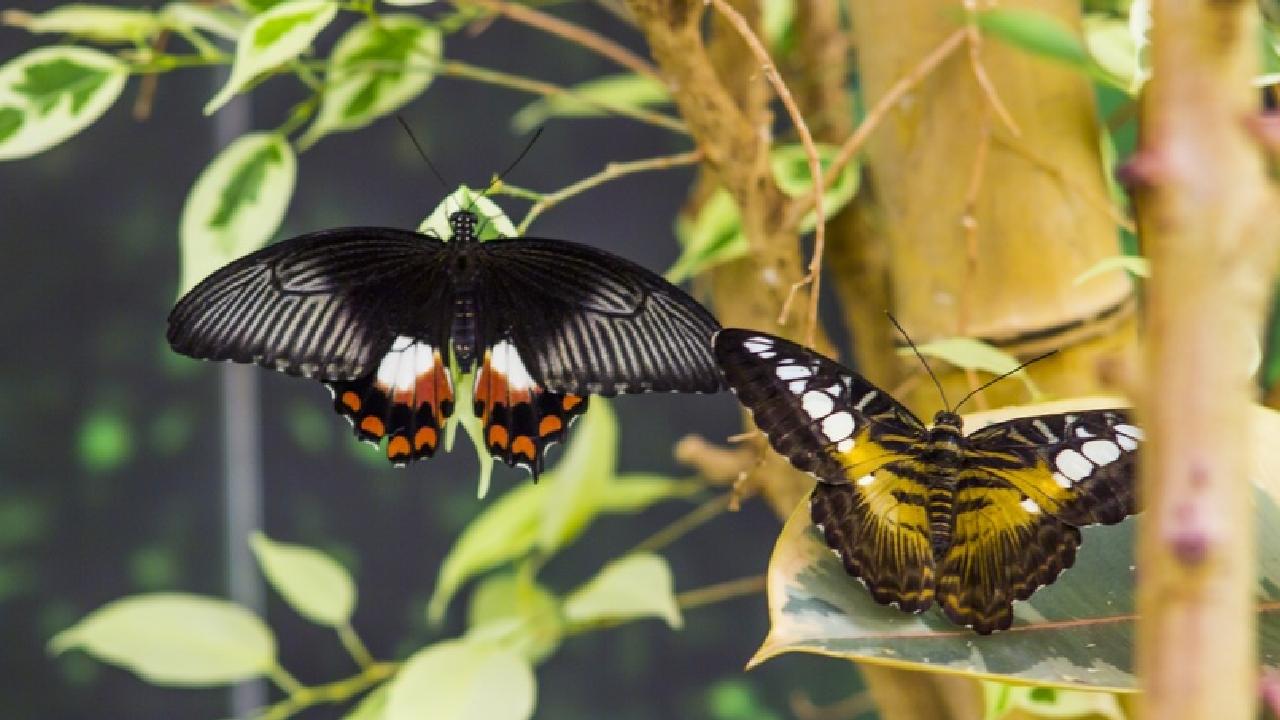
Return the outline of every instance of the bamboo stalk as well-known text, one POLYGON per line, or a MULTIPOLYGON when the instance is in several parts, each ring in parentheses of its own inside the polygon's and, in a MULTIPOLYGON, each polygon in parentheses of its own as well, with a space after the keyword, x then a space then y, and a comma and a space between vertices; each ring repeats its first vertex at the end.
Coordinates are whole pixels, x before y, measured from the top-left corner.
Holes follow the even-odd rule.
POLYGON ((1251 485, 1246 481, 1250 454, 1247 412, 1256 390, 1249 376, 1250 346, 1264 318, 1276 257, 1276 229, 1261 222, 1264 209, 1274 211, 1276 198, 1267 184, 1261 151, 1244 129, 1259 100, 1249 81, 1256 72, 1257 7, 1240 0, 1160 0, 1153 4, 1152 56, 1154 73, 1141 112, 1141 148, 1126 170, 1139 207, 1139 227, 1152 264, 1145 383, 1138 411, 1149 432, 1141 483, 1147 512, 1140 527, 1137 664, 1145 689, 1140 716, 1168 720, 1212 717, 1218 720, 1243 720, 1257 716, 1257 664, 1253 591, 1255 556, 1251 485))

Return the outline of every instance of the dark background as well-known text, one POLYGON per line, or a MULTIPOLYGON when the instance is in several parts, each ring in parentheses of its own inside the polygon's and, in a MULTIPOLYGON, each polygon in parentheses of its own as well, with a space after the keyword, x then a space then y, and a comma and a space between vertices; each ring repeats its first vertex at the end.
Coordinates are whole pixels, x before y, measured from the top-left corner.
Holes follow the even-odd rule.
MULTIPOLYGON (((137 77, 107 116, 73 139, 35 158, 0 164, 0 257, 4 258, 0 336, 0 718, 219 718, 230 713, 228 691, 161 689, 79 653, 53 658, 45 649, 49 638, 98 606, 130 594, 171 589, 227 597, 229 568, 225 527, 224 366, 188 361, 169 352, 162 334, 178 278, 177 222, 189 186, 217 149, 214 120, 200 113, 219 82, 212 70, 182 70, 161 77, 150 120, 131 119, 137 77)), ((260 425, 250 416, 231 417, 261 440, 264 529, 272 538, 318 546, 339 558, 356 575, 360 598, 354 624, 377 657, 402 659, 418 647, 462 631, 465 596, 454 601, 448 624, 439 635, 426 628, 423 610, 441 560, 459 531, 502 491, 524 481, 524 473, 499 466, 490 498, 475 500, 476 462, 464 439, 455 451, 401 471, 389 468, 376 451, 355 441, 320 385, 253 368, 237 368, 240 383, 256 384, 260 425)), ((751 597, 688 612, 682 632, 651 620, 569 639, 538 671, 538 718, 783 718, 793 691, 833 702, 859 685, 852 664, 786 655, 747 675, 741 668, 768 631, 764 598, 751 597)), ((330 136, 300 157, 297 189, 277 239, 335 225, 417 226, 445 193, 389 118, 361 131, 330 136)), ((683 169, 623 178, 578 197, 539 218, 532 233, 592 243, 662 271, 677 256, 672 224, 694 173, 683 169)), ((528 142, 510 130, 509 117, 533 97, 442 77, 403 112, 449 182, 482 185, 528 142)), ((624 119, 554 121, 508 181, 542 191, 555 190, 601 169, 606 163, 685 151, 688 139, 624 119)), ((643 396, 616 401, 623 438, 621 468, 680 474, 670 452, 677 438, 694 431, 718 440, 739 429, 736 404, 725 396, 643 396)), ((757 501, 718 519, 666 550, 680 591, 763 572, 779 522, 757 501)), ((594 55, 521 26, 500 22, 446 38, 448 57, 565 85, 619 71, 594 55)), ((544 572, 551 587, 562 592, 692 506, 677 501, 634 516, 603 518, 544 572)), ((268 592, 268 620, 280 641, 282 664, 306 683, 350 675, 354 668, 330 632, 307 624, 268 592)), ((273 129, 302 94, 295 79, 268 80, 252 93, 252 129, 273 129)), ((640 49, 635 32, 602 10, 578 5, 556 11, 640 49)), ((0 26, 0 62, 52 40, 0 26)), ((352 21, 345 13, 321 39, 324 48, 352 21)), ((498 198, 517 223, 527 204, 498 198)), ((340 717, 336 709, 306 711, 304 718, 340 717)), ((37 13, 53 5, 24 1, 20 8, 37 13)))

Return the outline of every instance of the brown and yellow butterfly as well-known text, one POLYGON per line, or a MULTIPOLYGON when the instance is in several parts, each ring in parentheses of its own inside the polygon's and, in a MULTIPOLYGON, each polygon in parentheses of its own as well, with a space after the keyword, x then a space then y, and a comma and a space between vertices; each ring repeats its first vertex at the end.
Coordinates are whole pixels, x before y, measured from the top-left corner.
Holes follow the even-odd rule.
POLYGON ((894 604, 903 611, 920 612, 937 603, 951 620, 985 634, 1010 627, 1013 600, 1024 600, 1073 564, 1082 525, 1117 523, 1134 512, 1134 461, 1143 433, 1118 409, 1019 418, 963 434, 961 416, 950 410, 938 412, 930 428, 889 395, 841 364, 787 340, 751 330, 725 329, 715 336, 715 354, 730 386, 781 455, 819 479, 811 498, 811 517, 849 573, 862 580, 878 604, 894 604))

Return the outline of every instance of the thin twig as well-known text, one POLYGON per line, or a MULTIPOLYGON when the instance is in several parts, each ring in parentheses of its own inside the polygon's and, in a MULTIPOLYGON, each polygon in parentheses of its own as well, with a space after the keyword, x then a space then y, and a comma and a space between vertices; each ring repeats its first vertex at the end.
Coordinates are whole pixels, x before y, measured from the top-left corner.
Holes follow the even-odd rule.
MULTIPOLYGON (((150 118, 158 85, 159 76, 154 74, 144 76, 139 86, 139 90, 132 108, 132 115, 135 121, 143 122, 150 118)), ((171 34, 168 29, 161 29, 151 42, 151 53, 163 53, 171 34)))
MULTIPOLYGON (((877 102, 868 112, 858 127, 840 148, 827 168, 822 185, 828 187, 835 183, 846 166, 854 158, 871 134, 900 100, 943 62, 953 52, 965 42, 967 31, 962 27, 951 34, 909 72, 901 77, 877 102)), ((793 224, 813 207, 816 194, 809 194, 796 199, 789 209, 786 223, 793 224)))
POLYGON ((1099 198, 1064 173, 1062 169, 1037 155, 1025 142, 1019 139, 1007 137, 994 132, 993 137, 995 141, 1018 154, 1044 171, 1054 176, 1062 184, 1075 192, 1087 202, 1102 212, 1120 227, 1132 233, 1136 233, 1136 225, 1121 210, 1114 206, 1109 199, 1099 198))
POLYGON ((990 111, 984 107, 981 116, 979 140, 965 198, 961 224, 965 241, 965 253, 966 261, 960 294, 957 333, 961 335, 967 334, 972 301, 972 281, 976 274, 978 259, 978 232, 977 206, 985 174, 986 164, 991 143, 990 111))
POLYGON ((1021 137, 1022 132, 999 96, 986 70, 981 57, 982 35, 974 19, 977 8, 976 0, 965 0, 964 5, 969 18, 966 28, 969 61, 973 73, 991 108, 1015 137, 1021 137))
POLYGON ((820 291, 822 259, 825 247, 825 228, 826 222, 823 193, 825 185, 820 161, 812 135, 790 91, 787 87, 764 45, 743 16, 725 0, 708 0, 712 5, 725 17, 738 33, 761 65, 764 74, 781 101, 788 114, 804 148, 814 186, 813 208, 816 218, 814 249, 807 276, 798 284, 811 286, 810 306, 805 338, 808 345, 813 345, 817 322, 817 314, 820 291))
POLYGON ((658 70, 649 62, 612 40, 588 29, 528 6, 497 0, 466 0, 472 4, 479 5, 514 21, 522 23, 573 42, 639 74, 661 80, 658 70))
POLYGON ((715 496, 674 521, 635 546, 631 551, 632 553, 653 552, 666 546, 710 520, 726 511, 729 507, 730 495, 726 493, 715 496))
POLYGON ((699 149, 688 152, 633 161, 609 163, 603 170, 576 182, 560 190, 543 195, 531 206, 525 217, 517 228, 517 234, 523 235, 532 222, 543 213, 565 200, 598 186, 608 181, 632 174, 695 164, 701 161, 703 156, 699 149))
POLYGON ((766 587, 766 577, 762 574, 718 583, 708 586, 687 591, 677 594, 676 603, 682 610, 688 610, 723 601, 740 597, 757 594, 764 591, 766 587))

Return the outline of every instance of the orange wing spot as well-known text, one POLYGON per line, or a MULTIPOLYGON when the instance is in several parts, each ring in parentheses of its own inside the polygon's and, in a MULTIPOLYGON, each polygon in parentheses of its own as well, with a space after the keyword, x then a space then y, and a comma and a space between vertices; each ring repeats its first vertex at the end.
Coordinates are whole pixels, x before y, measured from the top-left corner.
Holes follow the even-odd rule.
POLYGON ((570 394, 566 394, 562 401, 562 406, 565 411, 571 411, 580 404, 582 403, 583 397, 570 394))
POLYGON ((341 399, 342 404, 353 413, 359 412, 362 406, 362 402, 359 395, 353 391, 347 391, 342 394, 341 399))
POLYGON ((414 445, 416 449, 420 450, 425 447, 434 449, 437 441, 437 433, 433 428, 427 427, 422 427, 416 433, 414 439, 414 445))
POLYGON ((395 459, 401 457, 407 457, 410 453, 410 444, 408 438, 402 435, 398 435, 391 438, 387 446, 387 455, 389 459, 395 459))
POLYGON ((498 425, 494 425, 489 428, 489 443, 505 449, 509 441, 509 434, 505 427, 498 425))
POLYGON ((518 436, 511 445, 511 449, 514 454, 522 454, 530 460, 534 459, 536 452, 536 448, 532 440, 529 436, 518 436))
POLYGON ((382 420, 375 416, 370 415, 363 418, 360 423, 360 429, 370 434, 380 438, 385 434, 385 426, 382 420))
POLYGON ((539 434, 544 437, 548 436, 560 430, 564 425, 558 416, 551 415, 543 418, 539 425, 539 434))

